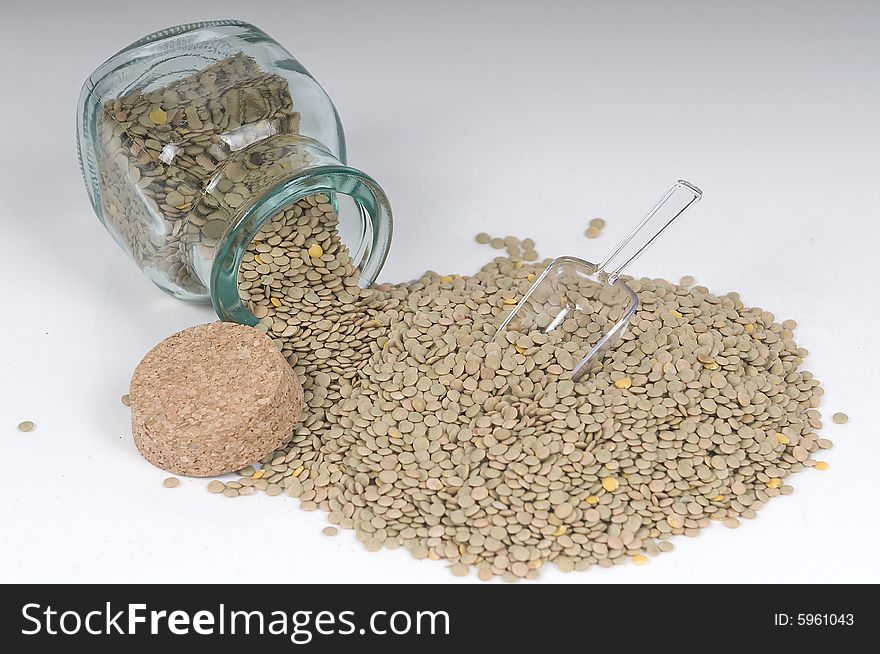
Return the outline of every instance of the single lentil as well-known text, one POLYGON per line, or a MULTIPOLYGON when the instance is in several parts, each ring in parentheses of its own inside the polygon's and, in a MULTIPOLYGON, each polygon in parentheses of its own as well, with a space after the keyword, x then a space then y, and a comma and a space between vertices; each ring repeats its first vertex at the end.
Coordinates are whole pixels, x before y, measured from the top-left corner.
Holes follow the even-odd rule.
POLYGON ((469 568, 466 564, 462 563, 456 563, 449 567, 452 574, 459 577, 463 577, 468 575, 469 568))
POLYGON ((612 477, 607 477, 601 480, 601 484, 604 489, 609 492, 615 491, 619 486, 618 480, 612 477))

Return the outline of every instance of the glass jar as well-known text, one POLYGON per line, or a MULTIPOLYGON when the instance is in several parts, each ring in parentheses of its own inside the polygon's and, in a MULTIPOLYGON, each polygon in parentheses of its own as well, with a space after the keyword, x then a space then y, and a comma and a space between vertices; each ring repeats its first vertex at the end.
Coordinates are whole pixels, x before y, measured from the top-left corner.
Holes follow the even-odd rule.
POLYGON ((253 25, 238 21, 214 21, 179 26, 148 35, 111 57, 85 81, 78 104, 78 153, 85 182, 95 212, 108 231, 151 280, 173 296, 187 300, 212 302, 219 318, 254 325, 258 321, 238 296, 238 268, 251 240, 272 217, 313 195, 332 205, 339 218, 338 231, 359 273, 360 286, 373 284, 386 258, 392 231, 391 209, 384 191, 368 174, 346 165, 344 133, 336 109, 322 87, 285 49, 253 25))

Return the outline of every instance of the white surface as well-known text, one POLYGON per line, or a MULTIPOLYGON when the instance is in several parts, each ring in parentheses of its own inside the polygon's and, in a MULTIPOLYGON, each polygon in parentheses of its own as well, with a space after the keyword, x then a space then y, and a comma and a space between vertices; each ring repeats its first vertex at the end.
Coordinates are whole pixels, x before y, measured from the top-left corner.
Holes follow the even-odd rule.
POLYGON ((492 254, 471 240, 477 231, 535 237, 542 254, 600 255, 676 176, 690 179, 704 189, 705 200, 641 260, 633 272, 674 279, 689 273, 718 293, 738 289, 746 302, 798 320, 797 340, 812 352, 807 365, 826 385, 824 412, 847 411, 852 421, 822 430, 834 443, 828 472, 808 471, 793 477, 794 495, 777 499, 735 533, 715 526, 696 539, 675 539, 676 551, 637 566, 562 575, 549 567, 541 579, 554 582, 755 581, 880 581, 880 569, 871 549, 878 539, 877 482, 880 448, 877 432, 878 308, 868 284, 879 276, 880 141, 880 11, 871 2, 675 3, 442 3, 444 8, 385 3, 250 3, 151 1, 148 17, 116 3, 12 4, 3 8, 0 198, 4 302, 0 355, 0 458, 4 471, 0 508, 0 581, 358 581, 459 582, 438 562, 417 562, 402 551, 365 552, 349 532, 323 537, 324 513, 303 513, 290 498, 249 497, 232 500, 207 494, 204 480, 186 480, 174 491, 160 486, 166 474, 143 461, 131 443, 127 409, 119 403, 135 364, 152 345, 178 329, 213 318, 208 309, 177 302, 153 287, 115 245, 91 212, 77 166, 73 139, 76 98, 83 78, 104 58, 145 33, 176 23, 228 16, 250 20, 287 46, 327 88, 345 122, 351 162, 378 178, 392 199, 396 219, 394 244, 382 279, 398 281, 425 270, 472 273, 492 254), (582 235, 593 215, 609 220, 605 236, 593 242, 582 235), (15 430, 25 418, 38 423, 30 435, 15 430))

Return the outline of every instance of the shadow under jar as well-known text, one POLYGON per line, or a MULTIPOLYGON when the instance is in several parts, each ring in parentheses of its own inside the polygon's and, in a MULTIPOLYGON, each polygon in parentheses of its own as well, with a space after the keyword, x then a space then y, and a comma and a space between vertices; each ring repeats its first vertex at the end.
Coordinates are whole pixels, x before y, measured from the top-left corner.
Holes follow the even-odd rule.
POLYGON ((178 26, 149 35, 111 57, 85 81, 78 105, 78 154, 93 208, 106 228, 152 281, 169 293, 184 300, 212 302, 219 318, 252 325, 258 322, 238 294, 238 269, 247 248, 264 225, 308 196, 320 196, 338 217, 338 234, 349 253, 363 288, 374 282, 384 262, 391 242, 392 218, 389 202, 381 187, 366 173, 346 165, 344 134, 335 106, 320 85, 286 50, 256 27, 239 21, 215 21, 178 26))

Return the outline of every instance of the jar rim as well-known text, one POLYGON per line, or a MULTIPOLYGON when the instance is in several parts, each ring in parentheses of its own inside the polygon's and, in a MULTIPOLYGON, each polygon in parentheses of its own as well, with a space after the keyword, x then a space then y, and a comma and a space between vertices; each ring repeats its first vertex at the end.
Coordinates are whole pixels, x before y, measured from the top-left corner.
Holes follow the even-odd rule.
POLYGON ((219 20, 203 21, 186 23, 165 28, 158 30, 144 36, 115 53, 107 60, 110 60, 133 49, 154 43, 164 39, 173 37, 200 29, 215 27, 244 27, 261 32, 263 31, 248 22, 234 19, 217 19, 219 20))
POLYGON ((253 326, 260 322, 245 305, 238 292, 238 271, 247 248, 262 228, 280 211, 309 196, 322 193, 330 195, 346 195, 354 200, 363 218, 369 222, 370 234, 369 251, 360 270, 359 284, 363 289, 374 283, 386 260, 392 237, 393 227, 391 206, 385 192, 373 178, 359 169, 340 164, 318 166, 300 171, 279 181, 255 200, 231 225, 218 245, 210 273, 211 301, 220 320, 237 322, 253 326))

